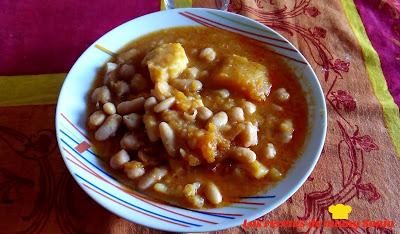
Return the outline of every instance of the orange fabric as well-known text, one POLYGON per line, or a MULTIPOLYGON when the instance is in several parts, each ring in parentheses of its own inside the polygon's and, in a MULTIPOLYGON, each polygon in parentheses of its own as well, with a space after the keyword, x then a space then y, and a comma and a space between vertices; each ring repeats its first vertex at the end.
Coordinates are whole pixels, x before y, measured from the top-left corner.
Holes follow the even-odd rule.
MULTIPOLYGON (((256 19, 272 27, 284 35, 297 46, 312 64, 321 82, 328 101, 328 133, 323 152, 315 170, 298 192, 280 207, 263 217, 264 220, 333 220, 327 207, 341 203, 353 207, 348 220, 394 220, 395 227, 367 228, 357 228, 358 233, 398 233, 400 223, 399 206, 400 163, 396 156, 394 148, 385 125, 381 106, 373 91, 364 62, 360 46, 348 22, 342 6, 339 0, 318 1, 314 0, 280 1, 246 1, 247 5, 238 0, 232 0, 231 10, 256 19)), ((56 145, 54 133, 54 105, 41 105, 43 106, 0 107, 0 220, 0 229, 2 233, 14 233, 18 231, 29 233, 160 233, 126 221, 110 213, 91 200, 76 184, 66 170, 56 145)), ((348 228, 271 228, 249 229, 249 232, 272 233, 354 233, 348 228)), ((222 233, 242 233, 246 231, 242 226, 219 232, 222 233)))

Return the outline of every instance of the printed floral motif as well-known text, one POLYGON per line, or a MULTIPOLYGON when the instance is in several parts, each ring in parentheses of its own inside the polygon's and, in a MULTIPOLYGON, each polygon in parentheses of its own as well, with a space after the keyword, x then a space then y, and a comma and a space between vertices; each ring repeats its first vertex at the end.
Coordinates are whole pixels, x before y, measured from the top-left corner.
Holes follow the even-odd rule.
POLYGON ((395 34, 400 37, 400 25, 398 24, 396 24, 392 26, 392 29, 395 34))
POLYGON ((32 180, 25 178, 21 177, 18 175, 6 169, 0 169, 0 204, 4 204, 8 205, 13 203, 17 200, 21 198, 23 196, 23 192, 22 192, 24 188, 33 188, 34 184, 32 180))
POLYGON ((311 32, 314 37, 319 38, 325 38, 326 36, 327 31, 323 28, 317 26, 313 28, 312 32, 311 32))
POLYGON ((372 233, 376 232, 374 233, 385 234, 392 234, 394 233, 391 229, 387 228, 379 227, 375 229, 377 230, 372 229, 374 228, 368 227, 370 228, 366 228, 366 233, 372 233), (378 232, 375 231, 380 231, 378 232))
POLYGON ((392 18, 396 20, 399 19, 400 19, 400 13, 399 15, 400 7, 400 2, 397 1, 399 0, 380 0, 378 5, 378 9, 386 9, 389 13, 392 18))
POLYGON ((351 139, 354 145, 358 145, 361 149, 367 152, 369 152, 373 150, 377 150, 379 149, 378 145, 375 144, 371 136, 369 135, 359 136, 359 130, 358 126, 355 127, 357 128, 351 139))
POLYGON ((255 0, 255 2, 258 8, 265 8, 263 6, 263 2, 265 1, 261 0, 255 0))
POLYGON ((333 98, 331 100, 332 102, 338 110, 344 109, 346 111, 351 112, 349 111, 354 111, 356 108, 356 103, 351 95, 349 95, 346 91, 340 90, 339 90, 335 92, 332 92, 330 96, 333 98))
MULTIPOLYGON (((37 198, 28 214, 21 214, 21 218, 24 222, 19 225, 20 231, 22 233, 40 233, 47 223, 50 218, 50 212, 53 206, 53 202, 55 198, 54 188, 55 186, 55 176, 51 166, 50 156, 57 146, 55 132, 47 129, 37 131, 35 134, 27 135, 17 130, 4 126, 0 126, 0 141, 4 142, 6 146, 10 149, 17 155, 23 159, 33 161, 38 174, 36 175, 39 179, 37 181, 33 182, 27 179, 17 176, 13 173, 9 172, 5 169, 0 169, 0 179, 6 187, 9 186, 14 186, 18 192, 18 188, 38 189, 37 198)), ((1 195, 5 201, 12 202, 10 195, 11 190, 4 190, 4 186, 1 195)), ((25 194, 21 194, 21 198, 23 198, 25 194)))
POLYGON ((350 62, 341 60, 340 59, 336 59, 333 66, 335 66, 333 67, 340 71, 348 72, 349 70, 350 62))
POLYGON ((357 193, 357 198, 366 200, 370 203, 371 203, 379 199, 380 198, 380 194, 378 193, 376 188, 373 184, 369 183, 365 184, 358 184, 356 185, 357 193))
POLYGON ((318 16, 320 13, 320 11, 315 7, 306 7, 305 9, 304 7, 305 14, 306 12, 309 16, 314 17, 318 16))
POLYGON ((242 6, 242 1, 240 0, 231 0, 229 4, 228 9, 229 12, 240 13, 241 9, 242 11, 243 4, 242 6))

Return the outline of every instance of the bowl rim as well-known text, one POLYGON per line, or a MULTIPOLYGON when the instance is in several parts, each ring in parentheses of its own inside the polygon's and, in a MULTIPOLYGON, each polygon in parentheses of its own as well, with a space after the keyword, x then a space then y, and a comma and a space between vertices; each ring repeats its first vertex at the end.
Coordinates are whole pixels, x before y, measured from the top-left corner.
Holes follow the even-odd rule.
MULTIPOLYGON (((296 52, 306 64, 307 69, 310 71, 312 76, 307 79, 314 79, 317 86, 313 88, 318 91, 318 96, 315 95, 318 100, 322 102, 322 109, 318 110, 322 116, 322 138, 318 143, 316 153, 313 157, 313 160, 305 172, 304 176, 299 179, 296 184, 271 205, 266 205, 254 212, 244 217, 245 220, 250 221, 258 218, 272 211, 289 199, 304 183, 314 169, 319 159, 326 139, 327 129, 327 110, 325 98, 321 85, 315 72, 308 61, 300 51, 287 39, 271 28, 251 18, 234 13, 226 11, 204 8, 180 8, 163 11, 159 11, 144 15, 127 21, 117 26, 105 33, 86 48, 84 52, 79 57, 69 71, 63 83, 57 102, 55 119, 56 135, 58 146, 60 150, 61 156, 69 172, 81 189, 85 191, 86 194, 98 204, 110 212, 129 221, 148 227, 159 230, 168 231, 177 231, 171 227, 171 229, 165 228, 155 222, 150 223, 150 224, 142 222, 141 218, 135 218, 135 216, 125 217, 116 210, 109 207, 96 197, 91 195, 91 192, 80 183, 67 162, 63 152, 61 149, 61 142, 59 134, 60 124, 59 122, 61 110, 61 104, 60 100, 63 93, 67 92, 66 89, 65 84, 67 80, 72 78, 70 74, 76 67, 79 61, 86 56, 86 53, 99 41, 106 36, 124 25, 133 23, 135 21, 147 17, 154 17, 155 15, 166 14, 171 12, 196 11, 206 11, 217 12, 223 15, 229 15, 238 18, 238 20, 244 20, 249 21, 253 24, 269 31, 281 39, 288 43, 289 47, 295 50, 296 52)), ((237 219, 229 221, 229 226, 222 225, 223 227, 219 228, 220 225, 212 226, 215 228, 209 228, 199 227, 198 231, 188 230, 188 232, 194 232, 217 231, 238 226, 242 224, 242 219, 237 219)), ((139 37, 131 38, 132 41, 139 37)), ((172 28, 174 27, 166 27, 163 29, 172 28)), ((307 141, 304 145, 308 145, 307 141)), ((140 35, 143 36, 149 33, 140 35)), ((154 30, 154 32, 159 30, 154 30)))

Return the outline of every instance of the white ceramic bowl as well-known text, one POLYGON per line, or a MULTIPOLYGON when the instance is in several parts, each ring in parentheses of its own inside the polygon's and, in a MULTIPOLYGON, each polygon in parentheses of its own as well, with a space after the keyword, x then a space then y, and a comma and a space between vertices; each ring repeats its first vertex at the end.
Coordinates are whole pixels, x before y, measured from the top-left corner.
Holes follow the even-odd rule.
POLYGON ((70 71, 63 85, 58 101, 56 115, 56 129, 58 143, 65 163, 75 180, 90 197, 110 211, 130 221, 153 228, 177 232, 200 232, 224 229, 242 224, 245 219, 249 221, 257 218, 271 211, 284 202, 296 192, 310 174, 318 160, 325 138, 327 122, 326 106, 323 93, 317 78, 310 65, 297 49, 278 33, 267 27, 251 19, 238 15, 226 12, 208 9, 178 9, 159 12, 140 17, 123 24, 104 35, 88 48, 76 62, 70 71), (98 70, 111 56, 99 49, 98 45, 111 51, 115 52, 132 40, 148 33, 171 27, 197 25, 201 24, 236 32, 269 44, 269 49, 282 56, 298 75, 303 88, 308 94, 307 98, 309 105, 309 136, 304 151, 286 177, 267 193, 252 197, 244 198, 239 202, 227 207, 217 209, 197 210, 175 207, 160 203, 126 187, 118 181, 108 172, 103 169, 104 162, 96 156, 90 148, 90 140, 86 136, 85 124, 86 118, 86 99, 98 70))

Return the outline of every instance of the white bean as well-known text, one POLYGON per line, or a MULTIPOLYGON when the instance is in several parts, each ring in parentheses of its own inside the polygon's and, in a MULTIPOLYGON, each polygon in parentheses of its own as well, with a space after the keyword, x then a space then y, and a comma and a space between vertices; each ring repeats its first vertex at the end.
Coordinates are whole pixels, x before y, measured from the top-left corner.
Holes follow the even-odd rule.
POLYGON ((151 92, 153 96, 154 96, 160 101, 166 99, 166 98, 171 96, 171 88, 167 82, 165 81, 160 81, 155 84, 154 88, 151 92))
POLYGON ((243 108, 246 114, 250 115, 254 113, 255 111, 256 113, 256 105, 251 102, 247 101, 244 104, 243 108))
POLYGON ((116 132, 121 124, 122 120, 122 118, 121 116, 117 114, 113 114, 113 115, 108 116, 106 120, 104 122, 97 130, 95 133, 95 139, 99 141, 103 141, 107 139, 112 136, 114 136, 116 132))
POLYGON ((290 96, 290 95, 285 88, 279 88, 275 91, 275 95, 276 99, 282 102, 289 100, 290 96))
POLYGON ((207 200, 214 205, 216 205, 222 202, 222 197, 221 193, 219 189, 214 183, 210 182, 206 184, 205 193, 207 200))
POLYGON ((154 107, 154 112, 159 113, 170 108, 175 102, 175 97, 172 97, 168 98, 162 101, 156 105, 154 107))
POLYGON ((283 112, 283 107, 280 106, 272 103, 271 106, 273 110, 281 112, 282 110, 283 112))
POLYGON ((177 89, 183 91, 190 91, 187 89, 189 89, 191 85, 194 80, 192 79, 174 79, 170 81, 170 84, 177 89))
POLYGON ((145 174, 145 170, 144 166, 141 162, 135 161, 131 161, 129 162, 128 162, 123 165, 125 174, 126 174, 128 178, 133 179, 135 179, 145 174))
POLYGON ((165 184, 161 183, 156 183, 155 185, 154 183, 153 189, 157 192, 164 194, 167 194, 168 190, 168 188, 165 184))
POLYGON ((225 138, 230 141, 235 141, 236 137, 244 130, 245 126, 245 124, 241 122, 238 123, 228 124, 221 128, 220 131, 225 138))
POLYGON ((214 60, 216 57, 216 53, 214 49, 212 48, 204 48, 200 53, 199 57, 206 60, 210 62, 214 60))
POLYGON ((119 97, 121 97, 126 94, 129 93, 130 88, 129 87, 128 83, 124 81, 120 80, 111 83, 111 87, 114 93, 119 97))
POLYGON ((106 114, 111 115, 116 113, 116 108, 114 104, 110 102, 106 103, 103 106, 103 110, 106 114))
POLYGON ((110 162, 110 164, 111 168, 116 169, 122 169, 124 164, 128 162, 129 162, 130 158, 128 153, 124 150, 123 149, 121 150, 111 157, 110 162))
POLYGON ((239 162, 244 163, 251 163, 255 161, 256 159, 256 155, 251 149, 243 147, 238 147, 234 146, 236 147, 231 147, 231 149, 229 151, 229 155, 230 155, 236 160, 239 162))
POLYGON ((203 207, 204 203, 204 198, 199 195, 195 195, 195 196, 189 199, 193 206, 199 208, 203 207))
POLYGON ((187 200, 194 206, 199 208, 203 206, 204 204, 204 198, 203 198, 197 194, 197 190, 199 189, 201 185, 199 182, 194 182, 196 183, 185 185, 183 192, 184 195, 187 200))
POLYGON ((230 94, 229 90, 225 89, 221 89, 216 91, 219 96, 223 98, 227 98, 231 95, 230 94))
POLYGON ((153 110, 154 107, 157 103, 157 99, 154 97, 151 97, 147 98, 144 104, 145 111, 147 112, 153 110))
POLYGON ((226 113, 222 111, 216 114, 209 120, 208 124, 212 123, 213 124, 218 128, 219 128, 227 124, 228 120, 228 117, 226 113))
POLYGON ((150 141, 152 142, 156 142, 159 138, 159 130, 158 123, 159 123, 155 115, 153 114, 148 113, 143 116, 143 122, 145 126, 146 132, 150 141))
POLYGON ((187 78, 194 79, 196 79, 198 77, 199 73, 199 69, 196 67, 193 67, 185 69, 184 74, 188 75, 187 76, 187 78))
POLYGON ((123 63, 128 63, 132 61, 140 52, 138 49, 134 48, 132 48, 120 54, 119 54, 117 58, 118 62, 123 63))
POLYGON ((142 91, 146 88, 148 84, 146 78, 145 78, 140 74, 135 74, 133 78, 131 79, 130 83, 130 87, 135 90, 138 91, 142 91))
POLYGON ((93 92, 91 98, 92 102, 97 104, 98 103, 104 104, 105 103, 109 102, 111 98, 111 94, 110 91, 107 86, 103 86, 96 88, 93 92))
POLYGON ((161 139, 165 148, 167 152, 170 156, 175 156, 176 151, 175 148, 175 135, 173 130, 169 125, 169 124, 165 122, 161 122, 159 125, 159 130, 161 139))
POLYGON ((144 103, 145 99, 144 97, 139 97, 132 100, 123 102, 121 102, 117 107, 117 111, 118 113, 123 115, 139 111, 143 108, 144 103))
POLYGON ((243 165, 245 166, 245 168, 250 175, 257 179, 261 179, 262 178, 266 175, 267 175, 269 171, 270 170, 261 163, 257 160, 256 160, 251 163, 243 165))
POLYGON ((89 127, 93 129, 99 126, 103 123, 106 118, 106 116, 104 112, 99 110, 93 113, 89 116, 89 120, 88 123, 89 127))
POLYGON ((191 122, 195 121, 196 117, 198 112, 197 109, 194 109, 192 114, 190 114, 186 112, 185 111, 183 115, 184 119, 185 119, 189 121, 193 121, 191 122))
POLYGON ((248 147, 253 146, 258 144, 258 138, 257 134, 258 128, 251 123, 250 122, 246 122, 248 123, 245 123, 245 127, 243 131, 240 134, 240 136, 241 142, 244 147, 248 147))
POLYGON ((280 138, 283 143, 287 143, 290 142, 293 137, 294 128, 293 126, 293 122, 290 120, 284 120, 279 126, 280 132, 281 130, 280 138))
POLYGON ((231 122, 239 122, 244 121, 244 112, 242 108, 240 107, 234 107, 228 111, 228 115, 230 123, 231 122))
POLYGON ((106 63, 106 68, 105 66, 106 70, 106 73, 109 73, 115 70, 118 66, 117 64, 111 62, 107 62, 109 63, 106 63))
POLYGON ((160 161, 159 158, 152 155, 150 155, 141 150, 139 150, 137 154, 137 156, 142 163, 147 166, 154 166, 159 165, 160 161))
POLYGON ((129 64, 123 64, 120 68, 119 72, 121 76, 123 79, 128 80, 133 77, 135 73, 135 69, 133 65, 129 64))
POLYGON ((183 192, 186 197, 191 197, 196 195, 198 190, 201 186, 202 185, 198 182, 197 182, 190 184, 186 184, 184 188, 183 192))
POLYGON ((120 142, 121 149, 122 148, 126 150, 138 150, 142 144, 142 143, 137 137, 137 136, 132 133, 126 133, 122 138, 120 142))
POLYGON ((197 116, 199 119, 204 121, 209 119, 213 114, 213 112, 208 108, 204 106, 202 106, 197 108, 198 112, 197 116))
POLYGON ((150 171, 143 176, 142 176, 137 185, 139 190, 143 190, 147 189, 153 185, 155 183, 162 179, 168 172, 166 168, 161 167, 159 168, 155 168, 150 171))
POLYGON ((189 91, 196 92, 200 91, 201 90, 203 86, 202 82, 198 80, 194 80, 191 84, 189 88, 189 91))
POLYGON ((174 79, 170 81, 172 86, 179 90, 183 91, 196 92, 201 90, 203 85, 202 85, 201 81, 197 80, 187 79, 174 79))
POLYGON ((266 147, 265 148, 264 156, 268 159, 271 159, 275 157, 276 155, 276 150, 273 144, 272 143, 268 143, 266 147))
POLYGON ((114 82, 118 81, 118 78, 116 69, 112 71, 109 71, 111 72, 105 74, 103 80, 103 84, 107 85, 111 85, 114 82))
POLYGON ((130 113, 132 114, 124 115, 123 118, 123 122, 128 129, 131 130, 135 129, 139 127, 141 123, 141 117, 140 115, 135 113, 130 113))

